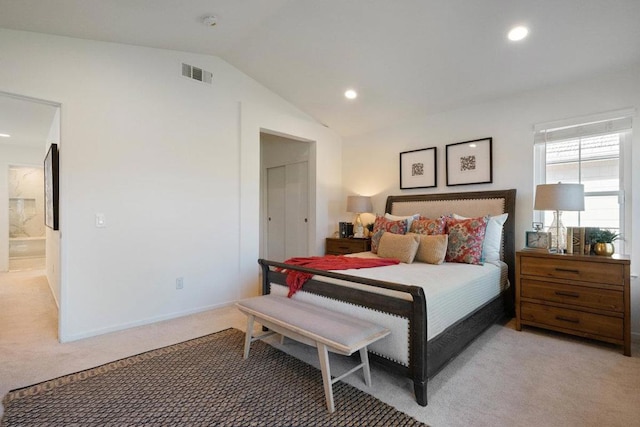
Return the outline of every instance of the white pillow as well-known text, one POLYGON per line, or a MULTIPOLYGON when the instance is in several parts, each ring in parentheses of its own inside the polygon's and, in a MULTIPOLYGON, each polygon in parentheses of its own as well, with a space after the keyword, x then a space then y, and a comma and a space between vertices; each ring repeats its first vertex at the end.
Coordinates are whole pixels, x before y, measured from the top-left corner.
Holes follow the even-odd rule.
POLYGON ((413 221, 420 218, 420 214, 416 214, 408 216, 398 216, 387 213, 386 212, 384 216, 386 220, 387 219, 394 221, 402 220, 406 219, 407 221, 407 231, 411 230, 411 225, 413 221))
MULTIPOLYGON (((500 260, 500 256, 502 232, 503 226, 508 217, 508 212, 497 216, 491 216, 488 221, 483 245, 482 256, 483 261, 487 262, 500 260)), ((453 213, 453 219, 467 219, 467 218, 453 213)))

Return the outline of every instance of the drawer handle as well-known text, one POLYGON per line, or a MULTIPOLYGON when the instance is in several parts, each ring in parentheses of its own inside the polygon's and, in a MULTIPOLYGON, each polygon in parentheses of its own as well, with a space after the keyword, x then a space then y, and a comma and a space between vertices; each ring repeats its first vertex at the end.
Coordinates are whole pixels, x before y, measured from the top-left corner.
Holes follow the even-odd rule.
POLYGON ((561 291, 555 291, 555 294, 559 296, 563 296, 575 298, 579 298, 580 296, 580 294, 575 292, 561 291))
POLYGON ((339 249, 346 250, 350 249, 349 248, 348 246, 340 246, 339 249))
POLYGON ((556 320, 564 321, 573 323, 577 323, 576 324, 580 322, 579 319, 575 318, 573 318, 562 316, 558 316, 558 315, 554 318, 556 318, 556 320))
POLYGON ((579 270, 570 269, 556 268, 554 269, 559 272, 564 272, 578 274, 580 273, 579 270))

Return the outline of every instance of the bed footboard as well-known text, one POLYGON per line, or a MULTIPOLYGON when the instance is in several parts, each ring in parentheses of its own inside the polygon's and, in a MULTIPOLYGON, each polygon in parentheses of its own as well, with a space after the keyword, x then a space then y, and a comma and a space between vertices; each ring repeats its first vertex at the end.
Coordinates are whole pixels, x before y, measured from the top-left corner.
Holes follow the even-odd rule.
POLYGON ((277 270, 282 269, 296 270, 312 274, 314 277, 304 284, 304 291, 310 293, 360 306, 407 319, 409 324, 409 367, 375 354, 370 355, 371 360, 379 363, 396 372, 410 378, 413 382, 416 402, 422 406, 427 406, 427 389, 428 379, 434 376, 488 327, 505 316, 505 303, 509 298, 509 288, 467 316, 451 326, 434 338, 427 342, 427 312, 426 297, 422 288, 353 276, 327 271, 317 270, 261 259, 259 261, 262 271, 262 294, 270 293, 271 284, 286 286, 286 273, 277 270), (365 290, 348 287, 318 279, 317 277, 324 277, 401 292, 409 294, 411 298, 397 298, 365 290))
MULTIPOLYGON (((409 325, 409 368, 388 360, 384 364, 391 364, 394 369, 402 372, 413 380, 416 400, 422 406, 427 406, 427 342, 426 301, 423 288, 415 286, 410 286, 320 270, 310 269, 277 262, 261 259, 257 260, 262 270, 262 294, 268 294, 272 283, 286 286, 286 273, 276 270, 281 269, 295 270, 309 273, 315 276, 326 277, 369 286, 402 292, 410 295, 411 299, 396 298, 374 292, 342 286, 312 278, 304 284, 304 291, 329 298, 335 299, 408 319, 409 325)), ((376 360, 382 358, 374 356, 376 360)))

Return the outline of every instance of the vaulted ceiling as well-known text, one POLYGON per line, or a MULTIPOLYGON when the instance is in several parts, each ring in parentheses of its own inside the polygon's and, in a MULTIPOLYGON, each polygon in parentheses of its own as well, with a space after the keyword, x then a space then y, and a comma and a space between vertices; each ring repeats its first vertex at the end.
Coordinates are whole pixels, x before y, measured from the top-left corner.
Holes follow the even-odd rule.
POLYGON ((222 58, 318 120, 345 136, 366 133, 410 117, 440 112, 623 68, 640 63, 640 0, 248 0, 0 0, 0 27, 75 37, 215 55, 222 58), (506 37, 508 30, 519 23, 530 28, 529 36, 521 42, 511 42, 506 37), (360 95, 350 102, 342 95, 347 88, 354 88, 360 95), (217 26, 203 25, 202 18, 209 15, 217 15, 217 26))

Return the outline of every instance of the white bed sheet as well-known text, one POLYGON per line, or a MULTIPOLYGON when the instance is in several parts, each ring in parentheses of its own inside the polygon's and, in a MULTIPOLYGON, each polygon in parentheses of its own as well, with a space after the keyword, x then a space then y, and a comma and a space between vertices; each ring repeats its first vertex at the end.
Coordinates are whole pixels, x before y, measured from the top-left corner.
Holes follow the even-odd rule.
MULTIPOLYGON (((457 321, 492 299, 509 286, 507 278, 507 265, 500 261, 477 265, 454 263, 444 263, 440 265, 434 265, 418 262, 381 267, 335 271, 339 273, 409 285, 421 286, 424 290, 427 304, 427 339, 431 340, 457 321)), ((295 293, 294 298, 322 306, 336 311, 353 315, 387 327, 392 331, 390 335, 372 345, 369 350, 407 366, 409 361, 408 345, 409 341, 409 327, 407 319, 308 293, 302 290, 295 293)), ((371 291, 372 287, 323 277, 318 279, 352 287, 365 288, 371 291)), ((377 288, 373 288, 381 293, 389 294, 410 300, 410 294, 377 288)), ((288 290, 283 286, 272 286, 271 292, 277 294, 286 294, 288 290)), ((362 252, 351 256, 368 257, 378 257, 370 252, 362 252)))

